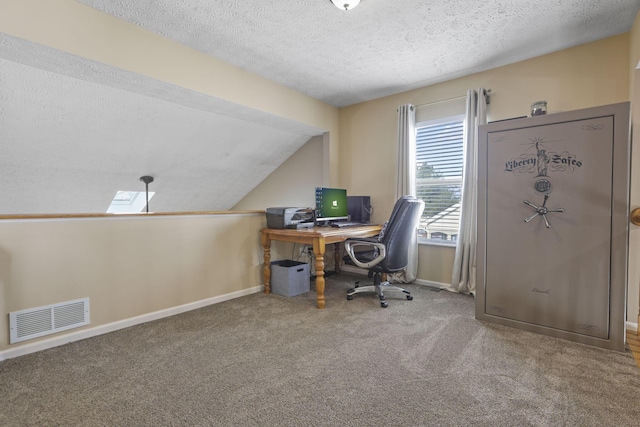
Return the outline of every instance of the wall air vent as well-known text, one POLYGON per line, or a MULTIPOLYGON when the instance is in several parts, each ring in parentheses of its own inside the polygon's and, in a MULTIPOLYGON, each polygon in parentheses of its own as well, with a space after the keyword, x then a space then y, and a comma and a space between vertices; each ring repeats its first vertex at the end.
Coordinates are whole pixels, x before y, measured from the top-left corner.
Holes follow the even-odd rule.
POLYGON ((10 344, 48 335, 89 324, 89 297, 77 300, 64 302, 47 306, 40 307, 13 312, 9 312, 10 334, 10 344))

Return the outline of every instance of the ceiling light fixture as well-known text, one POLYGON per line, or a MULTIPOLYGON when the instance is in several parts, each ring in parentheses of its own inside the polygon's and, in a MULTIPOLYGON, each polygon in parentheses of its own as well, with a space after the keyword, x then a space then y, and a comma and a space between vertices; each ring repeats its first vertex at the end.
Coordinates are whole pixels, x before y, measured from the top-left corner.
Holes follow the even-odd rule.
POLYGON ((148 187, 149 183, 153 182, 154 180, 155 179, 151 176, 142 176, 141 178, 140 176, 140 181, 144 182, 146 187, 146 213, 149 213, 149 194, 148 187))
POLYGON ((354 8, 359 4, 361 0, 329 0, 338 8, 344 10, 349 10, 354 8))

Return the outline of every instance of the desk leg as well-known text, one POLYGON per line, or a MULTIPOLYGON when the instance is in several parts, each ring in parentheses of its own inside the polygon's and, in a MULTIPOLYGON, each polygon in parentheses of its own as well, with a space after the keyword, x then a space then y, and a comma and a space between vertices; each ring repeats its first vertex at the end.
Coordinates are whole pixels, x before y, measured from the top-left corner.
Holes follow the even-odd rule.
POLYGON ((314 238, 313 244, 313 248, 316 261, 316 281, 315 281, 317 296, 317 307, 320 309, 324 309, 325 305, 324 288, 325 290, 324 267, 325 239, 321 237, 322 238, 314 238))
POLYGON ((334 243, 334 269, 335 273, 340 273, 341 262, 340 253, 340 244, 341 243, 338 242, 334 243))
POLYGON ((271 239, 264 233, 262 233, 261 238, 261 242, 263 246, 264 250, 263 278, 264 278, 264 294, 270 294, 271 291, 270 286, 270 278, 271 274, 270 261, 270 253, 271 239))

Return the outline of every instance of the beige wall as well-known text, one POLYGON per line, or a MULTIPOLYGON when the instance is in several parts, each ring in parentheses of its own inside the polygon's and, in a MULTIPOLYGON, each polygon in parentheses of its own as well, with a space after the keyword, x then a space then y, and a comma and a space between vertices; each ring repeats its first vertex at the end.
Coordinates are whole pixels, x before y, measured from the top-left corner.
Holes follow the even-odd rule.
POLYGON ((636 17, 634 24, 629 32, 630 38, 629 71, 630 69, 630 97, 632 97, 634 92, 636 76, 633 73, 637 66, 640 61, 640 12, 636 17))
MULTIPOLYGON (((64 220, 1 221, 0 229, 0 351, 8 349, 8 313, 12 312, 86 297, 90 298, 91 324, 83 329, 93 328, 158 311, 260 286, 262 254, 258 231, 265 226, 264 214, 231 214, 229 215, 119 218, 64 220)), ((32 343, 28 341, 11 347, 32 343)))
MULTIPOLYGON (((628 281, 629 285, 628 298, 628 320, 633 322, 635 312, 638 324, 640 324, 640 227, 631 224, 629 240, 629 266, 628 281)), ((630 32, 630 59, 629 63, 630 75, 630 97, 632 108, 632 121, 634 129, 640 121, 640 87, 640 70, 636 69, 640 58, 640 15, 639 13, 630 32)), ((632 135, 632 148, 631 152, 632 158, 631 185, 630 210, 640 207, 640 132, 634 131, 632 135)))
MULTIPOLYGON (((383 222, 390 213, 394 200, 397 155, 396 150, 397 106, 407 103, 418 105, 463 96, 469 88, 483 87, 491 90, 491 103, 488 107, 488 121, 530 115, 530 103, 547 99, 550 113, 629 101, 629 67, 630 35, 624 34, 540 57, 450 81, 344 108, 340 112, 340 185, 351 193, 372 195, 375 222, 383 222)), ((453 263, 454 249, 449 247, 420 245, 418 279, 449 283, 453 263)), ((637 312, 637 281, 631 285, 630 294, 636 301, 629 304, 630 319, 635 319, 637 312)))
POLYGON ((488 107, 488 120, 492 121, 526 115, 530 115, 530 104, 536 100, 547 99, 550 113, 628 101, 629 87, 628 57, 629 53, 629 34, 614 37, 458 79, 340 109, 340 120, 341 144, 340 151, 340 185, 355 193, 371 194, 378 221, 389 216, 393 204, 397 155, 396 150, 397 106, 407 103, 419 105, 465 95, 467 90, 481 86, 492 90, 491 103, 488 107))
POLYGON ((314 187, 323 185, 323 136, 317 136, 312 138, 298 150, 267 178, 232 208, 232 210, 247 210, 264 209, 268 207, 284 206, 299 207, 313 207, 315 203, 314 187))

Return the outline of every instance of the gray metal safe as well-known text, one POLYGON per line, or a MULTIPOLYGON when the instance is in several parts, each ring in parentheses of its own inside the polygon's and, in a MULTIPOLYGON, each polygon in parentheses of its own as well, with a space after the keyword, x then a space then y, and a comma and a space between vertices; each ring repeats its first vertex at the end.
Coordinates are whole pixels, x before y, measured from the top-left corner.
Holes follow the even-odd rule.
POLYGON ((574 111, 480 125, 478 155, 478 224, 476 311, 477 319, 623 352, 625 338, 630 158, 629 153, 629 102, 574 111))

